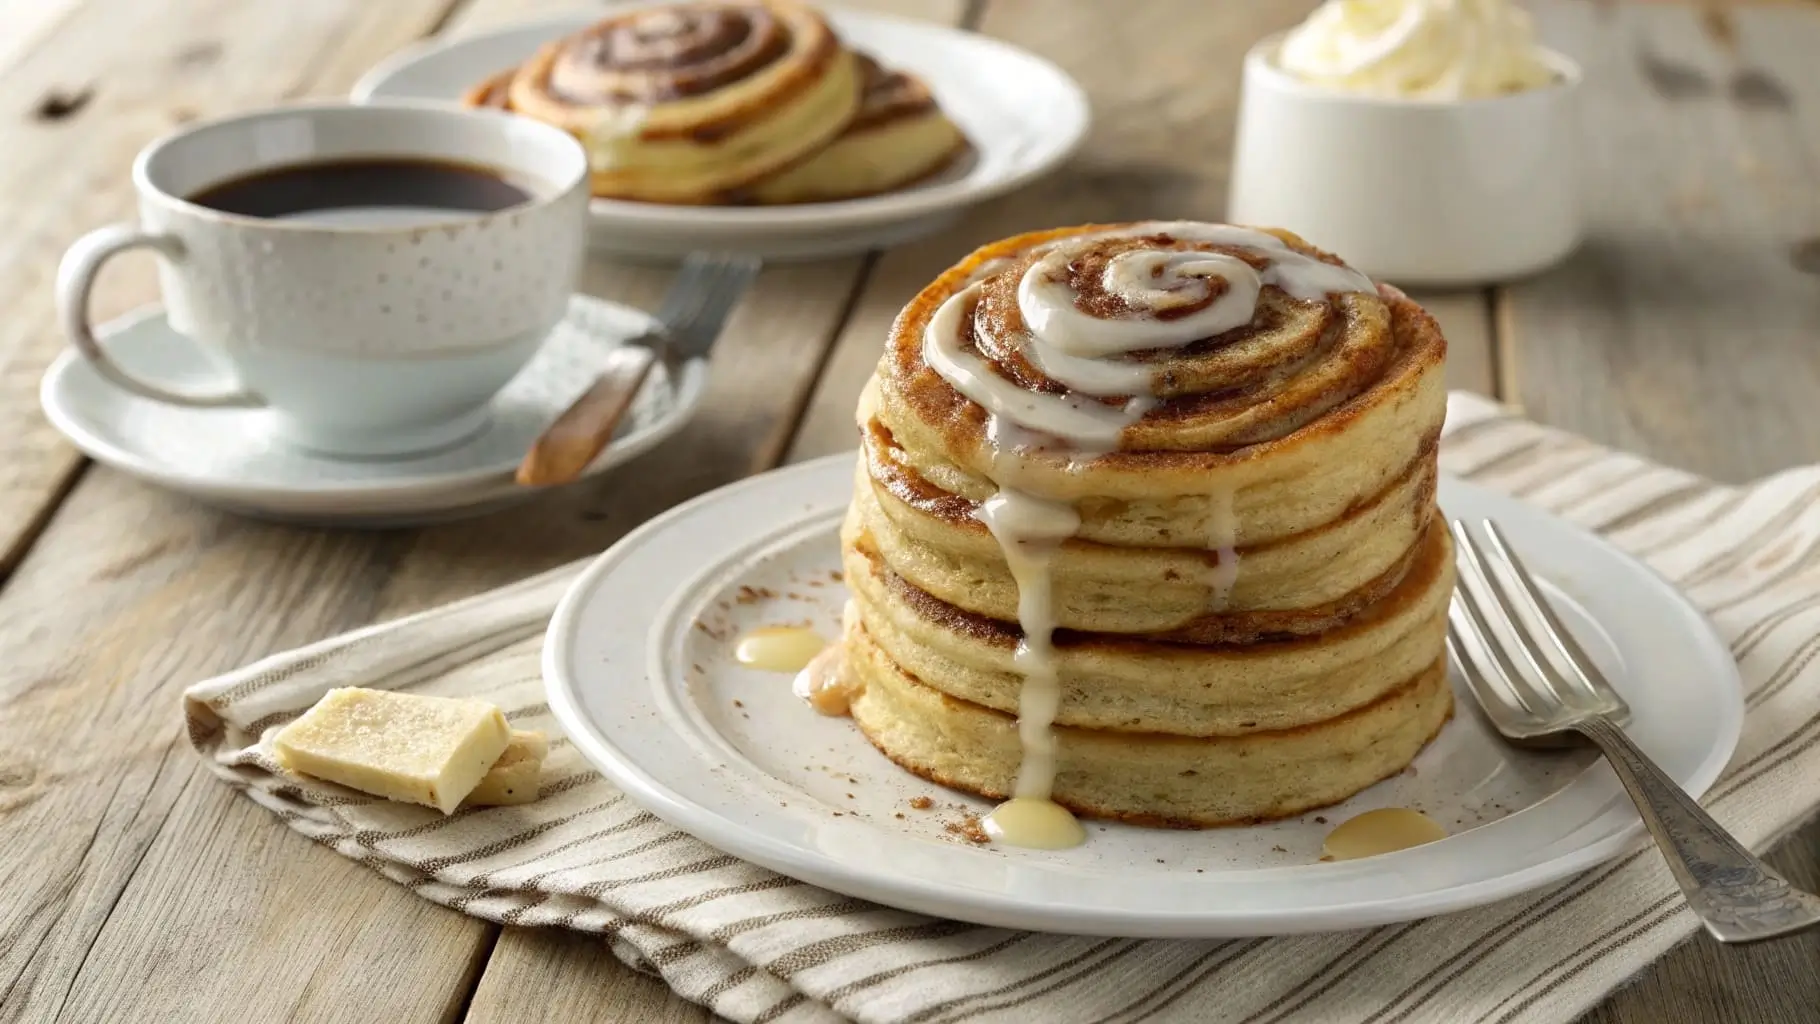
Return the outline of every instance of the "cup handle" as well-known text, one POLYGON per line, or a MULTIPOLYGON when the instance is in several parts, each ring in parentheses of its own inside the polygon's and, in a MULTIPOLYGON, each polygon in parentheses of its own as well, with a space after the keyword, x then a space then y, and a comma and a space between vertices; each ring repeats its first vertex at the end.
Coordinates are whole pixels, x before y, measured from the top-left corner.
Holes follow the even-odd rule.
POLYGON ((66 251, 58 269, 56 292, 60 321, 69 340, 103 377, 123 389, 152 400, 179 406, 205 408, 265 406, 262 398, 236 385, 230 389, 205 392, 178 391, 145 381, 126 372, 106 354, 92 330, 88 313, 90 295, 101 266, 116 254, 136 248, 148 248, 175 262, 186 255, 182 242, 174 235, 146 232, 128 224, 116 224, 94 230, 81 238, 66 251))

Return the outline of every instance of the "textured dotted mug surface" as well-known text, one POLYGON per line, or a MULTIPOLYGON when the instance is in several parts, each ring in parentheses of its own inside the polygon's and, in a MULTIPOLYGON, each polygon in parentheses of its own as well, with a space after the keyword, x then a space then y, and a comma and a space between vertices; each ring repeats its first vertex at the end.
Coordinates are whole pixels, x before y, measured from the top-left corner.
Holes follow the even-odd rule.
MULTIPOLYGON (((306 447, 355 455, 408 451, 449 443, 485 425, 487 403, 528 362, 566 312, 586 249, 587 159, 578 142, 560 130, 512 115, 447 108, 320 103, 278 107, 190 126, 145 148, 133 166, 140 206, 139 231, 114 228, 111 242, 86 245, 107 250, 88 261, 87 276, 111 253, 140 245, 157 250, 161 288, 170 324, 207 350, 248 403, 270 406, 278 435, 306 447), (213 210, 189 199, 225 181, 292 165, 389 157, 448 162, 491 169, 526 189, 528 200, 494 211, 410 210, 391 216, 260 218, 213 210)), ((87 282, 70 281, 65 302, 80 307, 87 282)), ((140 386, 140 394, 184 405, 183 398, 140 386)))

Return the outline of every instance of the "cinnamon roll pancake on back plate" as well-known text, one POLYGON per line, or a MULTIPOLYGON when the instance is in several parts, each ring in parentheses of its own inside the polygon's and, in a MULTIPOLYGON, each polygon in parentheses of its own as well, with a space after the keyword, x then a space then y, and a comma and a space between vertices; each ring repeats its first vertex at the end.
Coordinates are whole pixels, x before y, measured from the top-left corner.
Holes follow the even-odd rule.
POLYGON ((721 3, 680 3, 618 15, 546 46, 525 65, 495 74, 468 89, 465 104, 503 108, 563 127, 588 144, 596 166, 594 193, 598 197, 687 204, 782 204, 850 199, 887 192, 926 178, 952 163, 968 146, 921 79, 844 48, 820 14, 795 0, 745 0, 721 3))
POLYGON ((477 84, 466 97, 469 104, 491 104, 564 128, 582 140, 590 152, 595 196, 683 204, 723 203, 756 180, 807 158, 845 131, 860 107, 859 64, 816 10, 795 0, 747 0, 721 3, 683 3, 617 14, 544 47, 522 66, 477 84))
POLYGON ((942 111, 925 82, 909 73, 885 68, 868 55, 856 52, 862 86, 861 106, 849 126, 829 144, 801 162, 755 181, 747 191, 753 201, 769 204, 836 201, 884 193, 924 180, 950 166, 969 147, 964 136, 942 111))
POLYGON ((1434 504, 1446 344, 1434 320, 1413 301, 1287 233, 1187 221, 1070 227, 1014 237, 979 249, 924 289, 901 313, 858 409, 863 455, 841 541, 851 595, 837 676, 857 725, 878 749, 905 768, 942 784, 1008 802, 986 819, 988 834, 1021 845, 1064 846, 1083 835, 1068 811, 1153 825, 1199 827, 1272 819, 1337 802, 1405 768, 1452 714, 1443 650, 1453 553, 1434 504))

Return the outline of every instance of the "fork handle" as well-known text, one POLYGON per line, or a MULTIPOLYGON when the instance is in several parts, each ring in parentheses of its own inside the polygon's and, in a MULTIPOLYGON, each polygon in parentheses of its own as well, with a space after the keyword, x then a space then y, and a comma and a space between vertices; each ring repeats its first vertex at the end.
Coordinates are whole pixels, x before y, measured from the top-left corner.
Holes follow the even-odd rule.
POLYGON ((1575 727, 1601 749, 1637 807, 1694 912, 1714 938, 1723 943, 1745 943, 1774 938, 1820 925, 1820 898, 1797 889, 1732 837, 1639 749, 1617 725, 1599 715, 1575 727))
POLYGON ((516 482, 523 486, 546 487, 569 483, 579 478, 609 442, 615 430, 658 358, 651 348, 630 343, 616 348, 608 355, 606 366, 593 384, 534 440, 515 473, 516 482))

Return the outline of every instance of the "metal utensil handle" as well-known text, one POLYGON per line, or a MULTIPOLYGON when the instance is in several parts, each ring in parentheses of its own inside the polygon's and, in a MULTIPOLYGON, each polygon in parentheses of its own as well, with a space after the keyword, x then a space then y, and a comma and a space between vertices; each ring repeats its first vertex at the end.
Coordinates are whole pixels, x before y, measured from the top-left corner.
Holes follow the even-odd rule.
POLYGON ((1773 938, 1820 925, 1820 899, 1794 887, 1734 839, 1656 765, 1610 720, 1597 716, 1575 727, 1600 747, 1635 804, 1682 889, 1689 904, 1713 938, 1726 943, 1744 943, 1773 938))

